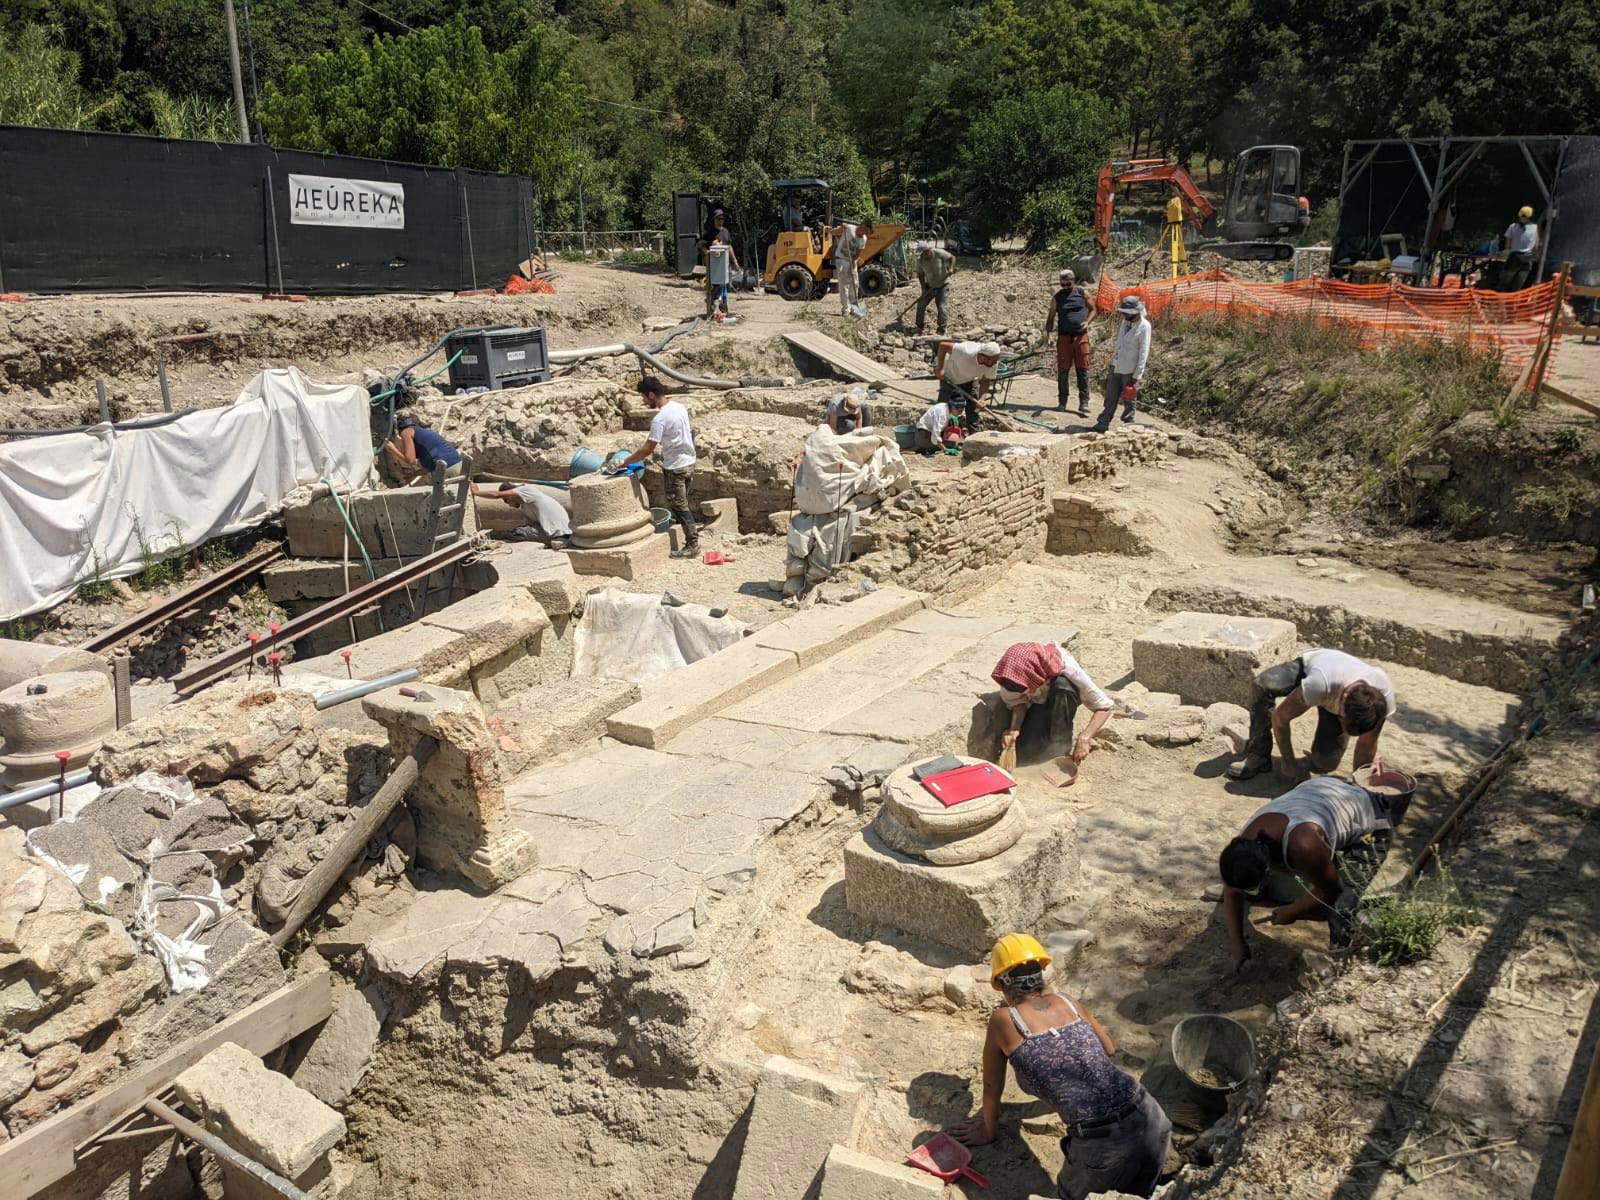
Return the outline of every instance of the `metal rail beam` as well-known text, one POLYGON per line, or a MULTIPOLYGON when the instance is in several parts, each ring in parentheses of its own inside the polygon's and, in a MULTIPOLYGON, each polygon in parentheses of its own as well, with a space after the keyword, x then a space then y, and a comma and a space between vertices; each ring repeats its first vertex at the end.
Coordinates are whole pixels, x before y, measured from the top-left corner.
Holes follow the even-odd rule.
POLYGON ((295 640, 359 610, 393 592, 444 567, 477 553, 486 543, 486 537, 480 534, 452 544, 436 552, 414 560, 386 575, 361 585, 305 614, 292 619, 253 645, 247 644, 234 647, 173 677, 172 681, 179 696, 187 696, 216 681, 257 654, 264 654, 276 646, 295 640))
POLYGON ((286 551, 280 546, 272 546, 238 560, 217 573, 150 607, 128 620, 81 643, 79 649, 92 652, 102 652, 159 625, 284 557, 286 551))

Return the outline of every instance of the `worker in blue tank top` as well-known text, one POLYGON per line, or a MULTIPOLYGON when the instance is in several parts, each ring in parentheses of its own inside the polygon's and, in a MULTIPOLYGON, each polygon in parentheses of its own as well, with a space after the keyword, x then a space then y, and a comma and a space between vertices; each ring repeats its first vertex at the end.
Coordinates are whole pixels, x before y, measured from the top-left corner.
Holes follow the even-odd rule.
POLYGON ((396 419, 397 435, 395 439, 385 444, 385 449, 394 461, 400 473, 402 485, 411 483, 422 477, 431 476, 435 463, 445 465, 445 478, 459 477, 461 470, 461 455, 453 445, 439 433, 426 425, 421 419, 409 414, 402 414, 396 419))

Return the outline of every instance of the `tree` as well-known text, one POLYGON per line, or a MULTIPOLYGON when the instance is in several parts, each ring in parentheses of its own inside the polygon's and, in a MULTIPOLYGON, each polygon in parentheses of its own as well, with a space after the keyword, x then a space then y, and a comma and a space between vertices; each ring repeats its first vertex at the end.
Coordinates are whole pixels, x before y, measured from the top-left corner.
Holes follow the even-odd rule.
POLYGON ((37 25, 25 25, 8 30, 0 28, 0 124, 32 125, 69 129, 89 128, 98 114, 96 102, 79 84, 77 56, 53 43, 48 31, 37 25))
POLYGON ((281 85, 271 85, 263 92, 259 116, 269 142, 302 149, 527 174, 545 194, 563 189, 576 150, 567 133, 576 126, 580 92, 548 34, 538 27, 504 53, 489 52, 478 29, 459 19, 400 37, 378 37, 366 46, 350 43, 291 68, 281 85))
POLYGON ((1088 227, 1098 170, 1110 155, 1120 113, 1095 95, 1064 84, 999 101, 973 123, 960 149, 968 216, 991 235, 1025 231, 1030 249, 1039 250, 1058 240, 1080 238, 1088 227))

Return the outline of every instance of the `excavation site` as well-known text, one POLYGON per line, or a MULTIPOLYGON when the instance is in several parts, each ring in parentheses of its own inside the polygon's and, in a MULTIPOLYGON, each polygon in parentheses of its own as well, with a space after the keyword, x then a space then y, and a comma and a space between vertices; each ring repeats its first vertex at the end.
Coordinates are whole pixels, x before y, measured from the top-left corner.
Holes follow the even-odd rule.
POLYGON ((1276 282, 1153 278, 1111 260, 1091 284, 1093 395, 1044 335, 1058 272, 1021 256, 966 264, 952 278, 944 336, 912 326, 913 282, 840 315, 834 300, 741 289, 712 317, 705 280, 626 260, 548 258, 541 291, 271 300, 253 294, 35 295, 0 310, 0 941, 0 1199, 571 1197, 576 1200, 1115 1196, 1478 1200, 1598 1194, 1554 1189, 1600 1121, 1590 1064, 1600 1033, 1600 691, 1595 593, 1600 441, 1591 409, 1532 393, 1495 408, 1530 361, 1573 397, 1600 399, 1600 345, 1565 327, 1563 276, 1504 312, 1506 354, 1416 333, 1377 339, 1359 317, 1268 311, 1276 282), (1124 1099, 1084 1116, 1049 1098, 1066 1052, 1124 1099), (1101 384, 1123 324, 1150 330, 1138 402, 1101 384), (1149 1161, 1113 1180, 1133 1120, 1149 1161), (1445 414, 1449 388, 1490 398, 1445 414))

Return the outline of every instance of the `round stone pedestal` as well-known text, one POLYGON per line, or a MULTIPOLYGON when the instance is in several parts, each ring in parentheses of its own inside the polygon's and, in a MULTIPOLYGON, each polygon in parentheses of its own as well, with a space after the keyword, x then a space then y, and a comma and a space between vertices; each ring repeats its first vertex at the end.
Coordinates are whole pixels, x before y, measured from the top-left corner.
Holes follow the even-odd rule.
MULTIPOLYGON (((913 764, 908 764, 891 773, 882 786, 882 803, 872 829, 886 845, 908 856, 943 866, 960 865, 994 857, 1017 843, 1026 828, 1026 814, 1013 791, 988 795, 946 807, 912 776, 913 764)), ((961 757, 962 765, 974 765, 984 760, 961 757)))
POLYGON ((1033 931, 1051 908, 1071 898, 1078 871, 1074 816, 1067 808, 1047 804, 1043 816, 1030 818, 1013 792, 982 797, 947 808, 913 780, 908 766, 895 771, 882 786, 883 803, 872 823, 848 842, 845 849, 846 906, 854 916, 978 955, 986 954, 1004 933, 1033 931))
POLYGON ((68 751, 67 771, 84 765, 115 728, 115 706, 112 685, 105 675, 94 670, 44 674, 0 690, 0 778, 9 788, 52 777, 60 770, 57 751, 68 751), (29 695, 29 687, 43 684, 44 692, 29 695))
POLYGON ((582 549, 603 549, 631 544, 649 537, 653 530, 646 494, 639 476, 607 475, 597 472, 572 479, 569 492, 572 504, 572 546, 582 549))

